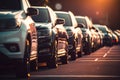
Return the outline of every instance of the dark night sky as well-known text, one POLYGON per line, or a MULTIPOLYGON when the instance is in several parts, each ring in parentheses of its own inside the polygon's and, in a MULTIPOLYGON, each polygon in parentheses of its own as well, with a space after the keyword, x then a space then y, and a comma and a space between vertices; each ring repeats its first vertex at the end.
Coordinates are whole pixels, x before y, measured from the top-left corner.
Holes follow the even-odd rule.
MULTIPOLYGON (((105 24, 112 29, 120 29, 120 10, 119 3, 120 5, 120 0, 49 0, 48 5, 54 10, 58 10, 55 8, 55 4, 60 3, 62 5, 62 9, 59 10, 66 11, 71 11, 76 15, 88 16, 92 19, 93 23, 105 24), (107 21, 108 23, 105 22, 107 21), (107 14, 107 18, 106 16, 107 14)), ((35 0, 31 0, 34 2, 35 2, 35 0)), ((41 1, 43 0, 39 0, 41 1)))
MULTIPOLYGON (((113 29, 120 29, 120 21, 119 23, 120 19, 120 7, 119 9, 120 0, 102 0, 103 2, 103 3, 101 1, 101 4, 98 4, 97 2, 94 4, 93 5, 92 0, 50 0, 49 3, 50 6, 55 10, 56 10, 55 8, 55 4, 57 3, 61 3, 62 5, 62 10, 66 11, 70 11, 69 10, 73 12, 75 15, 79 15, 88 16, 92 18, 93 22, 93 23, 97 23, 104 24, 109 25, 107 26, 113 29), (100 16, 106 15, 106 12, 105 11, 107 11, 108 17, 108 24, 102 22, 104 22, 104 21, 103 17, 100 16), (105 8, 103 4, 105 2, 103 1, 106 1, 105 5, 106 3, 105 8), (108 1, 115 1, 113 2, 106 2, 108 1), (97 13, 97 12, 99 12, 98 16, 97 13), (110 4, 112 5, 107 5, 110 4), (104 10, 104 11, 100 11, 103 10, 104 10)), ((98 0, 93 0, 93 1, 97 1, 98 0)))

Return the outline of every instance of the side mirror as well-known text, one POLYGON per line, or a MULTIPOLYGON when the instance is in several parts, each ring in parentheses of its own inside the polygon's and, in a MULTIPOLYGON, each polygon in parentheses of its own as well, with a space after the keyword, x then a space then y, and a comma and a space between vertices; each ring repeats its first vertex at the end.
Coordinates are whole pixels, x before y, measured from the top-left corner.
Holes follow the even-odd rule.
POLYGON ((97 29, 94 31, 99 32, 97 29))
POLYGON ((90 28, 95 30, 95 28, 93 27, 90 28))
POLYGON ((82 23, 78 23, 78 27, 83 28, 85 28, 85 25, 82 23))
POLYGON ((39 14, 39 11, 37 9, 33 8, 28 8, 27 10, 27 14, 28 16, 37 15, 39 14))
POLYGON ((64 24, 65 22, 65 20, 61 18, 59 18, 56 20, 56 24, 64 24))

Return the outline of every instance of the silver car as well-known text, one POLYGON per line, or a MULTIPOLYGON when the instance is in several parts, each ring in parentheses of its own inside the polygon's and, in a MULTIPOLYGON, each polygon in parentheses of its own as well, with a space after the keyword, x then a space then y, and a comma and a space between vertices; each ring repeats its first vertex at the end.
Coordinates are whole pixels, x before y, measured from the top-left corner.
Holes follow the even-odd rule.
POLYGON ((30 67, 33 70, 37 70, 37 60, 38 62, 37 53, 37 34, 36 29, 34 25, 34 22, 30 16, 35 15, 37 14, 37 10, 33 8, 28 8, 30 7, 27 0, 9 0, 11 1, 5 0, 0 0, 0 66, 4 65, 4 68, 9 68, 7 67, 11 66, 15 67, 16 71, 16 76, 19 77, 29 77, 30 75, 30 67), (12 4, 15 3, 14 5, 12 4))

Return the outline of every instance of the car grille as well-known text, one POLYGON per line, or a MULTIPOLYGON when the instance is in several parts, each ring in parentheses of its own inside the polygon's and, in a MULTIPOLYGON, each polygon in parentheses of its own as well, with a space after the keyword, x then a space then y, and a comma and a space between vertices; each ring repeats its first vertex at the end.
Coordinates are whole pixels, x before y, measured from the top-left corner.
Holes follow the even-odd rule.
POLYGON ((45 37, 43 38, 39 37, 38 40, 39 45, 41 43, 47 43, 45 42, 49 43, 51 41, 50 37, 45 37))
POLYGON ((38 36, 49 36, 49 32, 48 29, 43 29, 45 30, 37 30, 38 32, 38 36))

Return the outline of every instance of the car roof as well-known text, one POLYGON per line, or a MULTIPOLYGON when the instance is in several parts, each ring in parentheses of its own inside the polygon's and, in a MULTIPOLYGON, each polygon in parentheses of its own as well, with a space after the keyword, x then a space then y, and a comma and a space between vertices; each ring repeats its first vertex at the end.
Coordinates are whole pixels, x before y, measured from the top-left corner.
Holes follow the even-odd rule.
POLYGON ((70 14, 68 12, 64 11, 55 11, 55 13, 59 13, 66 14, 70 14))
POLYGON ((30 7, 37 8, 44 8, 42 9, 46 8, 44 9, 49 8, 51 7, 47 6, 32 6, 30 7))

